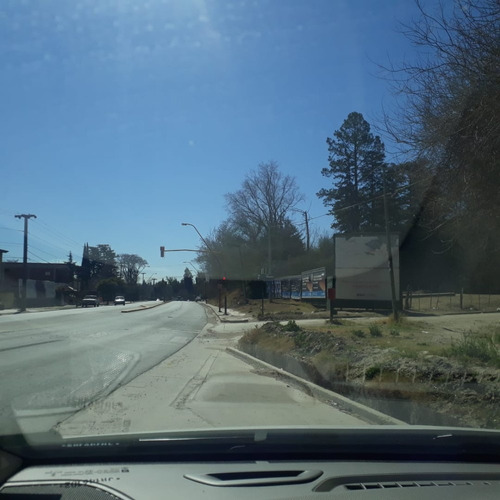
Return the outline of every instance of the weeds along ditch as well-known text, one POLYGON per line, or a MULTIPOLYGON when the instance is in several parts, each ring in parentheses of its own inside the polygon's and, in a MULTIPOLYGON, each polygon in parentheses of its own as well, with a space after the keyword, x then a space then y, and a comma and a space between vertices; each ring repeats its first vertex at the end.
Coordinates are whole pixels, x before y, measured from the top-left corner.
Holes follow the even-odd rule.
POLYGON ((398 325, 390 321, 361 325, 346 321, 316 329, 304 329, 292 320, 287 323, 269 322, 243 336, 238 343, 240 349, 277 367, 411 424, 436 425, 453 425, 500 428, 498 408, 500 373, 499 351, 500 331, 494 330, 464 333, 457 341, 432 345, 433 332, 426 332, 427 338, 413 335, 415 327, 408 320, 398 325))

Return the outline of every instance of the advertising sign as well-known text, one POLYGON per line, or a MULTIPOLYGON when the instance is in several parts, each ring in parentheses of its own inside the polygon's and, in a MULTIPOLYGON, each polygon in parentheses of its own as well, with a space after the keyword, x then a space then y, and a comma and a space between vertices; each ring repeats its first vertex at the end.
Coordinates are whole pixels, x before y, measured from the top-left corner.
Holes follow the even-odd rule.
POLYGON ((302 282, 301 291, 302 295, 302 299, 315 298, 326 298, 326 268, 319 268, 308 271, 302 273, 301 278, 302 282))
POLYGON ((281 298, 287 299, 291 298, 290 282, 290 278, 285 278, 281 280, 281 298))
MULTIPOLYGON (((335 258, 336 300, 363 301, 391 301, 391 288, 386 234, 362 236, 335 235, 335 258)), ((399 239, 397 235, 391 235, 391 246, 396 292, 396 296, 399 297, 399 239)))
POLYGON ((289 276, 291 277, 281 278, 281 297, 285 299, 293 299, 300 300, 301 296, 301 276, 289 276))
POLYGON ((293 277, 290 279, 291 299, 300 300, 301 298, 301 287, 302 283, 301 276, 295 276, 297 277, 293 277))

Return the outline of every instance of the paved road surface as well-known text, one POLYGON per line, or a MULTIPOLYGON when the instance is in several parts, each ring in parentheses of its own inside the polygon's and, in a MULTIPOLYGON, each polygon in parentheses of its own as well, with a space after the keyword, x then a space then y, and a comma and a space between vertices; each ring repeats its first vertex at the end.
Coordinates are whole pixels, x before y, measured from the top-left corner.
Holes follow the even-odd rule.
POLYGON ((194 338, 208 322, 204 306, 190 302, 173 302, 148 310, 123 314, 122 309, 114 306, 0 316, 0 427, 3 432, 13 432, 12 413, 26 420, 31 418, 43 427, 32 430, 48 430, 62 415, 76 411, 102 395, 109 393, 119 385, 128 382, 176 352, 194 338))

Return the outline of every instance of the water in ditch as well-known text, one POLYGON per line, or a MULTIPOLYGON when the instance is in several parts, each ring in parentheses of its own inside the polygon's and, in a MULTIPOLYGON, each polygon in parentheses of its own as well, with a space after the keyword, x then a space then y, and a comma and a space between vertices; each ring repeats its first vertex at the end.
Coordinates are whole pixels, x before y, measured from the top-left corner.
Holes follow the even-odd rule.
POLYGON ((404 391, 404 384, 397 390, 384 388, 366 387, 360 384, 348 383, 336 380, 326 380, 314 367, 291 356, 262 349, 257 345, 246 346, 246 352, 270 364, 339 394, 359 403, 410 424, 415 425, 450 426, 465 426, 460 420, 435 411, 427 406, 424 402, 412 399, 411 387, 404 391))

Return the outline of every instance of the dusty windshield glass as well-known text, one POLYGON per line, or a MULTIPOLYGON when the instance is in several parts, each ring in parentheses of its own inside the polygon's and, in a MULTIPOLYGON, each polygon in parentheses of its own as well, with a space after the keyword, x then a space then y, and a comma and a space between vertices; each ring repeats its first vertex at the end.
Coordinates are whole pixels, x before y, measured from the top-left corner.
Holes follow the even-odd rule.
POLYGON ((54 431, 63 436, 260 426, 306 426, 431 425, 497 429, 500 363, 500 242, 498 180, 498 27, 499 9, 496 0, 435 1, 351 1, 93 0, 69 1, 5 0, 0 5, 1 134, 0 283, 0 427, 3 435, 54 431))

